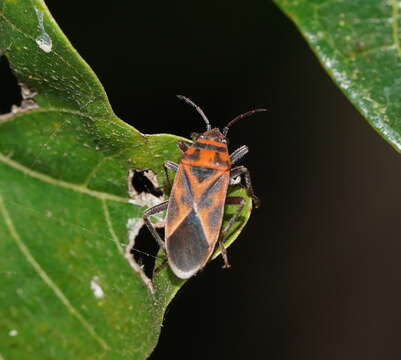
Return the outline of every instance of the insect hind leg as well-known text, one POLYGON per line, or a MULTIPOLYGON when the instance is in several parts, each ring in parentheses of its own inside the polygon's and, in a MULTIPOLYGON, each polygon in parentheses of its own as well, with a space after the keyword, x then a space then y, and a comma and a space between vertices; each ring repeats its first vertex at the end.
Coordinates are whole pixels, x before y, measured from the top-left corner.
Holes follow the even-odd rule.
POLYGON ((245 166, 240 165, 231 169, 230 175, 230 179, 233 179, 239 176, 244 176, 246 189, 247 189, 248 195, 252 197, 253 203, 256 209, 260 206, 260 201, 256 195, 254 193, 252 185, 250 176, 249 171, 245 166))
POLYGON ((168 205, 168 200, 165 201, 146 210, 145 211, 143 217, 144 221, 152 235, 163 250, 166 250, 165 244, 158 233, 150 220, 150 216, 161 212, 167 209, 168 205))
POLYGON ((228 222, 221 231, 219 239, 219 245, 223 259, 224 263, 223 268, 228 268, 232 265, 229 264, 226 247, 225 248, 224 241, 228 233, 238 219, 245 205, 245 200, 241 197, 227 197, 225 205, 230 204, 239 205, 237 209, 228 222))

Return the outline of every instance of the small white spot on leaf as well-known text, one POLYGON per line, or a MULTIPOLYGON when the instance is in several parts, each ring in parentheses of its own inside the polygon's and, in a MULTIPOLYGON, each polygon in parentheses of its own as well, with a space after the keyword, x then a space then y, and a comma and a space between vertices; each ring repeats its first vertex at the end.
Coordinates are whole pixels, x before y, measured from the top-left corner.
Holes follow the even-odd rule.
POLYGON ((42 12, 35 7, 34 7, 38 20, 38 28, 40 33, 36 38, 35 40, 40 49, 49 54, 52 50, 52 40, 45 30, 44 26, 43 17, 43 12, 42 12))
POLYGON ((90 283, 90 287, 93 292, 94 296, 98 299, 100 299, 104 298, 105 295, 103 290, 99 284, 99 278, 96 276, 94 276, 91 281, 90 283))
POLYGON ((10 330, 8 334, 10 335, 8 336, 14 337, 18 335, 18 331, 14 329, 13 329, 11 330, 10 330))

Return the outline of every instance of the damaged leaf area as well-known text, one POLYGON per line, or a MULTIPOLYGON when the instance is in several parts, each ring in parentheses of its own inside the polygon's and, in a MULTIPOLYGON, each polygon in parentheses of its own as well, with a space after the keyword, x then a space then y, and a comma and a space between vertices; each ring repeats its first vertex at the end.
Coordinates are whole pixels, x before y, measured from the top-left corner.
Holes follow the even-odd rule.
POLYGON ((354 0, 350 1, 338 0, 274 0, 297 26, 304 36, 324 67, 339 87, 378 133, 397 151, 401 153, 401 103, 399 99, 401 87, 401 47, 400 43, 401 35, 400 31, 401 27, 401 3, 397 0, 354 0))
MULTIPOLYGON (((0 272, 0 359, 72 359, 146 359, 156 345, 166 307, 184 282, 176 278, 167 266, 162 266, 164 254, 158 253, 155 265, 157 269, 151 282, 133 256, 139 231, 143 225, 142 215, 144 210, 166 198, 157 187, 164 182, 162 165, 165 160, 177 161, 180 155, 176 143, 179 138, 172 135, 146 136, 117 118, 111 109, 106 95, 96 76, 72 47, 51 16, 42 0, 0 0, 0 53, 6 57, 21 87, 23 102, 13 107, 9 113, 0 115, 0 272), (154 190, 128 190, 128 169, 144 169, 154 190)), ((248 199, 240 221, 226 240, 228 245, 236 238, 249 217, 252 202, 248 199)), ((229 190, 235 195, 244 194, 244 189, 239 187, 229 190)), ((152 220, 161 227, 163 216, 152 220)), ((228 207, 226 217, 236 209, 228 207)))

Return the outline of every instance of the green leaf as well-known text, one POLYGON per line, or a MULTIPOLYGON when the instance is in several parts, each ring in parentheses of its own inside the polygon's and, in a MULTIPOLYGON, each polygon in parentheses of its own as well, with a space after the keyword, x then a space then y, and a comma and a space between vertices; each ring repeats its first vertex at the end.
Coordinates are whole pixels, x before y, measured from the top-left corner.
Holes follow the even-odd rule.
MULTIPOLYGON (((141 194, 130 200, 127 194, 127 177, 129 168, 151 169, 163 183, 162 165, 165 160, 178 161, 177 137, 172 135, 145 136, 116 117, 111 108, 104 90, 93 72, 72 47, 51 16, 42 0, 0 0, 0 50, 7 58, 22 87, 23 102, 10 113, 0 116, 0 286, 0 359, 145 359, 156 345, 165 309, 183 283, 166 266, 153 277, 155 293, 151 292, 130 253, 138 231, 143 223, 142 215, 145 208, 163 200, 150 194, 141 194)), ((251 209, 251 200, 246 196, 247 202, 241 218, 227 239, 227 246, 237 237, 248 219, 251 209)), ((246 195, 242 187, 229 190, 234 194, 246 195)), ((230 205, 226 212, 226 217, 236 209, 230 205)), ((159 265, 164 255, 160 253, 159 265)))
POLYGON ((338 0, 274 0, 294 22, 305 37, 327 71, 344 93, 368 121, 374 129, 398 151, 401 152, 401 104, 400 97, 401 85, 400 2, 396 0, 354 0, 350 1, 338 0))

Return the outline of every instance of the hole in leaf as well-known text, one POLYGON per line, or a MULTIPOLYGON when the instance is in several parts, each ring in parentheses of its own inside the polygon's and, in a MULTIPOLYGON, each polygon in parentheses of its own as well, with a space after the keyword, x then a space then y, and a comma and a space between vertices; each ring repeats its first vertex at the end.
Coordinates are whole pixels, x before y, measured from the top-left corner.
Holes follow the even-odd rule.
MULTIPOLYGON (((146 226, 143 226, 145 222, 141 219, 137 220, 131 219, 132 221, 129 227, 129 252, 131 256, 128 258, 135 271, 139 273, 145 283, 149 288, 149 279, 152 278, 159 246, 146 226)), ((131 198, 130 203, 148 208, 155 206, 163 201, 163 194, 159 187, 155 173, 150 170, 134 169, 130 169, 129 176, 131 183, 129 187, 129 194, 131 198)), ((152 215, 152 221, 156 229, 164 226, 164 213, 152 215)))
POLYGON ((163 195, 162 191, 158 188, 155 187, 153 183, 155 181, 151 181, 154 176, 153 172, 149 170, 134 170, 134 175, 132 178, 132 184, 137 193, 140 194, 144 192, 149 193, 157 197, 161 197, 163 195))
POLYGON ((4 56, 0 56, 0 73, 1 85, 0 92, 1 90, 0 102, 0 114, 6 113, 10 112, 13 105, 18 105, 22 102, 21 91, 18 82, 11 70, 7 58, 4 56))
MULTIPOLYGON (((130 250, 136 262, 143 268, 145 275, 151 279, 153 276, 153 272, 155 265, 156 258, 159 250, 159 247, 156 241, 151 234, 145 224, 139 232, 136 238, 134 247, 130 250)), ((163 235, 161 231, 161 236, 163 239, 163 235)))

